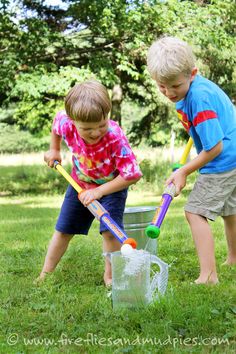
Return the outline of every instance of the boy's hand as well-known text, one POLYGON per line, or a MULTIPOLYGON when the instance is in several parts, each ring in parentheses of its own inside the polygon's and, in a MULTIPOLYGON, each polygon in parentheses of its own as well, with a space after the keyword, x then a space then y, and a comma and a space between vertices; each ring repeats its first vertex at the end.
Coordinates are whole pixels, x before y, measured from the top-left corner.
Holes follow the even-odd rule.
POLYGON ((52 149, 48 151, 44 154, 44 160, 47 164, 49 167, 53 168, 54 166, 54 161, 57 160, 60 164, 61 162, 61 154, 59 150, 56 150, 52 149))
POLYGON ((99 189, 100 188, 96 188, 92 189, 86 190, 79 194, 79 199, 84 206, 87 207, 89 203, 90 203, 94 200, 96 200, 100 199, 103 195, 99 189))
POLYGON ((183 188, 185 187, 186 183, 187 175, 184 170, 185 169, 181 168, 172 173, 172 175, 166 180, 165 184, 168 185, 171 183, 172 183, 175 185, 176 191, 176 196, 178 196, 183 188))

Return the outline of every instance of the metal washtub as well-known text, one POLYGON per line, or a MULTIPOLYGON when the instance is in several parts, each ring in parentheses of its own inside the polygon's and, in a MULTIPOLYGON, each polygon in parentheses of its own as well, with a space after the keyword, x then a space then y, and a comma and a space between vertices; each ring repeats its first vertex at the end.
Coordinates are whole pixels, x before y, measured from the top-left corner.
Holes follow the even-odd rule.
POLYGON ((157 254, 157 239, 152 239, 148 238, 145 234, 145 229, 149 224, 152 220, 156 210, 156 207, 150 206, 140 206, 136 207, 125 207, 123 222, 124 220, 124 228, 128 236, 134 238, 137 242, 137 249, 145 249, 153 254, 157 254))

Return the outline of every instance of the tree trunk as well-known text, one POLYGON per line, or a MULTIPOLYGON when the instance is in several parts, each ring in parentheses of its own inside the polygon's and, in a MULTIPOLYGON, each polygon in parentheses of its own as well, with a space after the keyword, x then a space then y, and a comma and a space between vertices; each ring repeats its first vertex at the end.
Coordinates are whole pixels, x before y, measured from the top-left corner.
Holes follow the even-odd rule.
POLYGON ((123 98, 123 94, 122 89, 120 85, 114 85, 113 89, 112 90, 112 106, 111 115, 111 119, 119 123, 120 127, 122 125, 121 118, 121 105, 123 98))

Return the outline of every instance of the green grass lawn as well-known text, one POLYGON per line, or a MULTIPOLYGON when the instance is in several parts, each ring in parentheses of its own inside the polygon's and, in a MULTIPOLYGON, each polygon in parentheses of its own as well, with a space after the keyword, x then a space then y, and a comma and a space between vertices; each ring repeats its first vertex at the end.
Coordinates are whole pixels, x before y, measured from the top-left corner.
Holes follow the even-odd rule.
MULTIPOLYGON (((0 271, 1 280, 0 295, 1 306, 0 311, 0 353, 177 353, 236 353, 236 302, 235 269, 221 266, 226 256, 226 242, 224 236, 222 220, 218 219, 213 225, 216 243, 216 253, 220 283, 215 286, 197 286, 190 283, 198 276, 198 263, 188 227, 185 221, 183 212, 184 198, 177 198, 172 204, 163 224, 158 247, 158 256, 171 265, 166 295, 145 309, 113 311, 111 301, 102 280, 103 274, 102 241, 98 231, 98 222, 94 223, 88 236, 78 236, 73 239, 69 248, 54 274, 50 275, 41 285, 35 285, 34 281, 41 269, 46 251, 63 196, 23 196, 21 197, 0 197, 0 242, 1 246, 0 271)), ((157 205, 160 199, 151 194, 132 191, 129 196, 128 205, 157 205)))

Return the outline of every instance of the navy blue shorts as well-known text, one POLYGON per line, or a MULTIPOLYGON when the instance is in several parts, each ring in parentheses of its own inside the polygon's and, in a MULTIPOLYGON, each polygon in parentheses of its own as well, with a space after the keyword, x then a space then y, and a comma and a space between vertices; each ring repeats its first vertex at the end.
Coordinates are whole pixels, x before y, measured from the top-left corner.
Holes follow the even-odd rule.
MULTIPOLYGON (((67 189, 58 220, 57 221, 55 229, 60 232, 73 235, 76 234, 82 234, 87 235, 94 218, 93 214, 82 204, 78 198, 78 193, 70 184, 67 189)), ((118 224, 121 229, 123 229, 123 216, 125 207, 125 203, 127 198, 127 189, 110 194, 101 198, 99 202, 108 212, 113 220, 118 224)), ((108 229, 100 222, 100 234, 108 229)))

